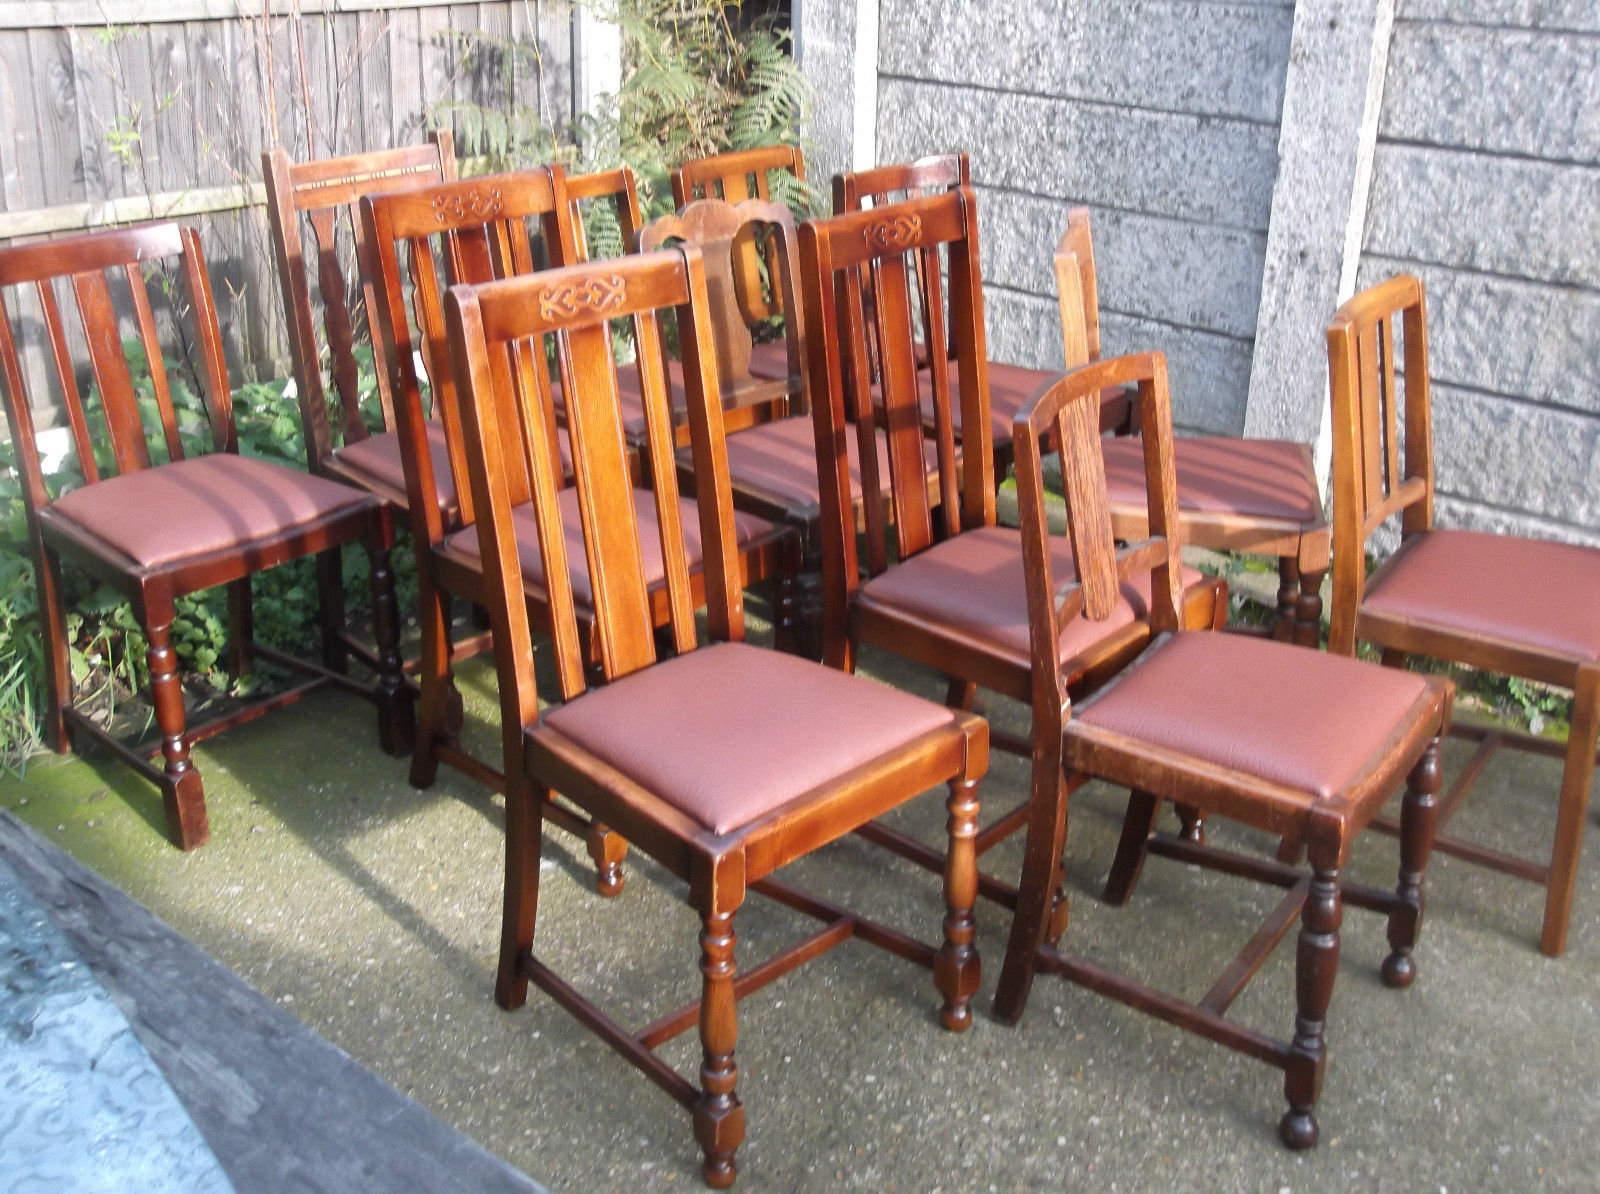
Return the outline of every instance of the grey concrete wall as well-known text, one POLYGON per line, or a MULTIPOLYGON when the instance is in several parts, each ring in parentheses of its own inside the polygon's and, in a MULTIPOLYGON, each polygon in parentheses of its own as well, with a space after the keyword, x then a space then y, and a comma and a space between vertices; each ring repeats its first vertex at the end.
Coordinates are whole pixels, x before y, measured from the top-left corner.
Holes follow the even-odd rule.
POLYGON ((1600 544, 1600 3, 1582 0, 1400 0, 1394 27, 1359 277, 1362 286, 1402 270, 1420 275, 1428 290, 1440 520, 1600 544))
POLYGON ((1107 352, 1159 347, 1170 355, 1177 423, 1189 430, 1238 433, 1243 426, 1292 15, 1289 3, 1224 3, 1165 0, 1018 0, 1008 5, 927 4, 917 0, 880 0, 877 158, 888 162, 956 148, 970 151, 981 206, 987 309, 992 350, 1001 359, 1039 366, 1060 365, 1061 352, 1051 254, 1070 205, 1087 204, 1093 217, 1107 352))

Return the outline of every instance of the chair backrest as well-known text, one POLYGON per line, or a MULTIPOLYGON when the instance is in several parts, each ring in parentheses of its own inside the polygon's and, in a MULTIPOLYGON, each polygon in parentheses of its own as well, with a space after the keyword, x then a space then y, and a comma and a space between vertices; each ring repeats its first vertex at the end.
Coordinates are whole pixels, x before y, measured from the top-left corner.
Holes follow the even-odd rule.
MULTIPOLYGON (((800 230, 809 366, 821 488, 824 583, 824 639, 830 662, 842 662, 847 605, 860 580, 845 436, 857 435, 862 494, 880 493, 875 436, 884 434, 890 473, 890 497, 899 558, 910 558, 938 538, 996 522, 986 353, 975 197, 969 188, 806 223, 800 230), (948 370, 917 370, 910 274, 922 275, 916 307, 931 342, 953 343, 964 433, 959 480, 957 475, 948 370), (941 525, 936 529, 928 490, 921 388, 924 378, 931 391, 941 525), (875 386, 869 358, 875 351, 880 368, 875 386)), ((882 502, 862 502, 866 571, 874 576, 889 567, 888 527, 882 502)))
POLYGON ((98 482, 108 465, 118 475, 153 466, 152 443, 159 443, 171 461, 185 458, 182 429, 199 411, 177 409, 146 273, 175 265, 183 280, 181 290, 167 279, 154 288, 164 294, 175 324, 186 321, 178 307, 185 302, 193 341, 185 346, 215 451, 238 450, 220 331, 197 232, 168 223, 101 232, 0 249, 0 372, 8 421, 30 525, 36 510, 51 502, 36 441, 33 409, 55 398, 61 402, 70 431, 73 454, 85 485, 98 482), (36 303, 48 344, 50 396, 31 394, 19 348, 25 302, 36 303), (136 380, 124 336, 130 317, 149 378, 136 380), (91 394, 84 394, 73 346, 86 347, 91 394), (108 451, 97 459, 96 438, 108 451))
MULTIPOLYGON (((550 260, 570 260, 576 252, 564 173, 558 165, 534 170, 465 180, 362 199, 361 205, 374 279, 374 303, 394 400, 414 530, 432 545, 446 533, 439 505, 414 354, 419 344, 430 381, 434 416, 441 420, 462 526, 474 521, 454 378, 445 328, 443 298, 450 283, 486 281, 531 272, 550 260), (528 222, 538 221, 537 235, 528 222)), ((546 404, 553 408, 547 368, 542 359, 531 370, 546 404)), ((522 500, 527 500, 527 478, 517 483, 522 500)), ((559 455, 554 437, 549 449, 559 455)))
MULTIPOLYGON (((716 154, 683 164, 670 176, 675 205, 680 208, 698 199, 717 198, 736 205, 747 200, 773 201, 772 172, 789 173, 802 185, 806 180, 803 155, 798 145, 778 145, 716 154)), ((795 308, 781 306, 776 292, 770 297, 763 294, 760 282, 759 252, 754 237, 741 237, 737 262, 738 294, 746 323, 753 324, 795 308)), ((779 267, 775 250, 768 245, 767 262, 769 275, 774 275, 779 267)))
POLYGON ((1075 617, 1104 621, 1116 606, 1121 583, 1137 573, 1152 572, 1150 622, 1154 632, 1179 629, 1182 605, 1179 527, 1166 364, 1162 353, 1148 353, 1086 364, 1070 370, 1016 418, 1014 425, 1018 505, 1028 602, 1035 711, 1067 709, 1067 689, 1059 665, 1059 635, 1075 617), (1100 394, 1106 388, 1136 383, 1148 490, 1149 538, 1118 549, 1112 532, 1099 421, 1100 394), (1059 447, 1069 535, 1077 567, 1077 580, 1059 588, 1052 572, 1041 444, 1059 447))
POLYGON ((1081 329, 1083 355, 1079 358, 1075 351, 1079 339, 1065 327, 1072 316, 1063 306, 1062 315, 1067 354, 1065 365, 1069 368, 1099 359, 1101 353, 1097 280, 1088 208, 1074 207, 1068 212, 1068 224, 1058 241, 1055 253, 1055 270, 1060 300, 1063 304, 1072 301, 1078 309, 1077 322, 1081 329))
POLYGON ((456 178, 453 138, 449 130, 434 130, 428 144, 294 163, 280 146, 262 152, 269 223, 284 306, 292 365, 310 469, 318 472, 335 447, 323 375, 323 352, 327 353, 330 378, 339 403, 338 435, 345 444, 367 437, 359 406, 359 368, 355 353, 357 339, 364 329, 373 342, 373 364, 385 427, 394 428, 393 405, 386 368, 370 320, 373 296, 363 229, 355 208, 362 195, 394 192, 456 178), (310 228, 323 335, 318 337, 303 233, 310 228), (346 262, 340 257, 340 243, 347 237, 355 252, 351 263, 360 277, 359 299, 346 285, 346 262))
POLYGON ((572 264, 590 261, 599 245, 591 245, 590 224, 600 222, 586 219, 581 203, 609 203, 613 210, 610 219, 615 221, 619 243, 610 247, 616 251, 601 254, 607 257, 620 256, 634 251, 636 238, 643 222, 634 173, 628 166, 614 169, 567 177, 566 184, 570 217, 575 239, 575 256, 558 264, 572 264))
POLYGON ((753 377, 749 369, 753 340, 741 314, 736 276, 740 243, 756 231, 767 235, 777 266, 772 275, 772 288, 781 308, 797 312, 785 325, 790 376, 798 380, 804 404, 804 318, 798 307, 798 273, 796 235, 791 211, 781 204, 752 199, 735 204, 714 198, 692 201, 676 213, 658 218, 641 231, 638 242, 641 251, 654 251, 676 241, 699 246, 714 325, 717 329, 716 345, 723 404, 727 406, 746 405, 781 398, 789 392, 789 382, 753 377))
POLYGON ((1355 614, 1365 588, 1365 544, 1374 531, 1396 513, 1401 513, 1403 536, 1428 530, 1433 522, 1434 484, 1424 288, 1419 278, 1401 274, 1354 296, 1339 309, 1327 332, 1332 413, 1334 589, 1330 649, 1352 654, 1355 614), (1404 379, 1404 398, 1396 388, 1397 373, 1404 379), (1396 318, 1402 343, 1396 348, 1396 318))
POLYGON ((742 596, 709 305, 698 249, 688 244, 676 249, 565 268, 483 285, 453 287, 447 299, 447 319, 467 432, 470 485, 481 516, 478 525, 506 726, 519 727, 537 720, 531 637, 511 508, 530 498, 542 560, 562 699, 569 700, 585 691, 586 681, 559 498, 560 468, 552 452, 554 416, 530 383, 529 360, 544 364, 543 338, 553 334, 564 389, 577 501, 601 666, 608 681, 648 666, 656 659, 650 600, 641 563, 643 548, 626 458, 627 448, 616 413, 617 381, 609 324, 629 317, 644 367, 642 388, 672 640, 679 654, 696 647, 695 610, 681 520, 666 374, 658 367, 662 311, 676 309, 684 365, 710 636, 719 641, 743 636, 742 596), (522 477, 532 478, 531 496, 518 491, 522 477))
POLYGON ((833 180, 833 205, 835 214, 853 211, 971 185, 969 159, 965 152, 926 156, 907 163, 888 164, 866 170, 836 174, 833 180))

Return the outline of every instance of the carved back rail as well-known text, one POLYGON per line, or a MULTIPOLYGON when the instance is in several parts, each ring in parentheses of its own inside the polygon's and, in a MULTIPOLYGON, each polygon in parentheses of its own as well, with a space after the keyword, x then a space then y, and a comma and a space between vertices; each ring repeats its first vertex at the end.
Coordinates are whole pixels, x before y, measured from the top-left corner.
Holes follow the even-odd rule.
MULTIPOLYGON (((452 283, 485 281, 530 273, 550 260, 568 260, 576 251, 564 173, 558 165, 530 171, 465 180, 363 199, 362 215, 369 239, 378 323, 394 396, 412 516, 429 543, 437 543, 446 531, 439 510, 415 358, 421 352, 430 379, 434 417, 441 419, 463 527, 474 521, 458 398, 444 323, 444 294, 452 283)), ((545 356, 527 350, 518 364, 520 373, 554 415, 545 356)), ((523 502, 531 491, 526 475, 510 480, 523 502)), ((559 449, 552 430, 549 451, 559 460, 559 449)))
POLYGON ((370 323, 374 300, 365 233, 355 207, 364 195, 391 193, 456 178, 453 138, 449 130, 434 130, 426 144, 294 164, 280 147, 262 152, 270 223, 310 468, 316 472, 334 449, 322 364, 324 349, 339 410, 339 431, 344 443, 359 441, 368 435, 359 410, 359 370, 354 351, 362 322, 373 342, 374 368, 385 428, 396 426, 388 372, 370 323), (309 228, 322 312, 322 340, 318 339, 306 257, 305 228, 309 228), (340 246, 347 237, 354 247, 355 266, 360 280, 360 304, 349 291, 340 246))
POLYGON ((676 652, 695 649, 696 629, 678 490, 667 378, 659 367, 662 311, 676 309, 683 357, 710 634, 715 641, 743 636, 742 582, 734 535, 713 334, 699 250, 686 244, 676 249, 564 268, 485 285, 454 287, 447 299, 447 315, 469 443, 469 470, 474 500, 483 513, 480 533, 497 648, 513 658, 519 707, 502 709, 530 725, 537 717, 529 620, 521 594, 521 564, 509 517, 518 502, 531 499, 542 560, 562 699, 569 701, 586 690, 585 659, 575 609, 560 502, 561 472, 553 454, 555 417, 520 362, 542 354, 542 338, 554 334, 573 461, 573 480, 590 585, 599 659, 608 681, 647 666, 657 657, 625 441, 616 415, 617 379, 609 327, 612 319, 628 318, 638 345, 661 557, 664 563, 670 634, 676 652), (524 498, 517 479, 532 478, 531 492, 524 498))

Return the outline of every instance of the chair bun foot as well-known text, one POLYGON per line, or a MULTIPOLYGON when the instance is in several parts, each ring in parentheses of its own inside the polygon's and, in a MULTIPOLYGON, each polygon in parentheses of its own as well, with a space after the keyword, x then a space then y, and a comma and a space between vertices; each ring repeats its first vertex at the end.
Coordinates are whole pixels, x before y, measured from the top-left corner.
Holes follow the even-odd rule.
POLYGON ((1299 1111, 1291 1108, 1282 1118, 1279 1125, 1279 1138, 1288 1148, 1298 1151, 1309 1149, 1317 1145, 1320 1135, 1320 1130, 1316 1118, 1309 1110, 1299 1111))
POLYGON ((1412 956, 1408 953, 1395 952, 1390 954, 1383 963, 1380 972, 1383 983, 1390 988, 1401 989, 1408 987, 1414 982, 1416 975, 1416 965, 1412 956))

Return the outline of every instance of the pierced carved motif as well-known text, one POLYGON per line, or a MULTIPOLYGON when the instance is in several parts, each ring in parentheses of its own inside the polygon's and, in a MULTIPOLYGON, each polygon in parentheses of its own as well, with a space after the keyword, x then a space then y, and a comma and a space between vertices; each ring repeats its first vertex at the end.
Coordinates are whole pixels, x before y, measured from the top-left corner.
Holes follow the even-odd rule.
POLYGON ((626 283, 619 274, 556 285, 542 292, 539 301, 540 314, 546 319, 569 318, 584 312, 602 313, 623 306, 626 296, 626 283))
POLYGON ((871 223, 865 228, 864 235, 869 246, 880 251, 903 251, 915 244, 920 239, 922 230, 920 217, 913 215, 897 215, 890 219, 871 223))
POLYGON ((498 188, 476 189, 435 198, 433 204, 436 221, 443 223, 448 219, 459 221, 470 219, 482 221, 497 217, 503 212, 504 206, 501 194, 498 188))

